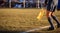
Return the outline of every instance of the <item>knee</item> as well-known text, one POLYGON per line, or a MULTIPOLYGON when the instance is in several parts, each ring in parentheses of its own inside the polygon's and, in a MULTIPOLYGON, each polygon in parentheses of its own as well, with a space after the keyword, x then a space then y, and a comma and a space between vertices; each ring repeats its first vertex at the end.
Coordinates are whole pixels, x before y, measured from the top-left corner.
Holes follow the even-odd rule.
POLYGON ((51 13, 51 16, 55 16, 54 13, 51 13))
POLYGON ((51 14, 50 12, 46 14, 47 18, 52 16, 52 12, 51 14))
POLYGON ((51 14, 46 14, 47 17, 51 17, 51 14))

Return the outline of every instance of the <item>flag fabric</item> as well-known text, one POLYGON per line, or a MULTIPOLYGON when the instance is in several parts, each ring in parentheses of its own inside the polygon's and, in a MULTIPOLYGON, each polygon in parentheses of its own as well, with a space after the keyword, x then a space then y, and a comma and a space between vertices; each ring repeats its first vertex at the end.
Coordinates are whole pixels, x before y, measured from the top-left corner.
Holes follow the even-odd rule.
POLYGON ((37 17, 38 20, 41 20, 45 13, 45 10, 42 8, 39 13, 37 17))

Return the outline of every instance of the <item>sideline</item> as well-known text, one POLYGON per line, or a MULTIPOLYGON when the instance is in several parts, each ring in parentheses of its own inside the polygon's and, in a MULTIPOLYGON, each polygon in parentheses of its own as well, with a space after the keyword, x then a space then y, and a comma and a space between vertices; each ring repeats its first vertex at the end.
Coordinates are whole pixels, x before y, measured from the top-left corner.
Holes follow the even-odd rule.
MULTIPOLYGON (((46 29, 50 27, 50 25, 42 27, 31 29, 32 30, 28 30, 24 32, 22 33, 25 33, 32 32, 38 30, 46 29)), ((56 25, 58 24, 54 24, 54 28, 56 25)))

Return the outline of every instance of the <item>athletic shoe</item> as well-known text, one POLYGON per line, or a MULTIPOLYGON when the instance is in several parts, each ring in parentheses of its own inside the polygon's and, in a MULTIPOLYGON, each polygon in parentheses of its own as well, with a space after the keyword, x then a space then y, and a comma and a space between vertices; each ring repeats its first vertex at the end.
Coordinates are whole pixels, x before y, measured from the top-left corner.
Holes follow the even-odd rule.
POLYGON ((54 30, 54 27, 49 27, 48 31, 54 30))
POLYGON ((57 28, 60 28, 60 24, 59 25, 58 23, 57 28))

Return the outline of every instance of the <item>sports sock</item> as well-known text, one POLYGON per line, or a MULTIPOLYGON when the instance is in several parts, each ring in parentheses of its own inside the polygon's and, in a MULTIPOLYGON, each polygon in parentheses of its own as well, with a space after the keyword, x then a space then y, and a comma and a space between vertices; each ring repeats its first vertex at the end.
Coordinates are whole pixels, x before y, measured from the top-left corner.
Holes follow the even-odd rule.
POLYGON ((52 18, 50 17, 48 17, 48 20, 51 26, 51 28, 54 28, 52 21, 52 18))
POLYGON ((56 17, 56 16, 51 15, 54 20, 55 20, 57 24, 60 24, 57 18, 56 17))

